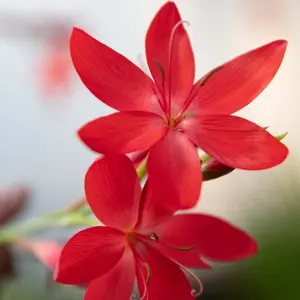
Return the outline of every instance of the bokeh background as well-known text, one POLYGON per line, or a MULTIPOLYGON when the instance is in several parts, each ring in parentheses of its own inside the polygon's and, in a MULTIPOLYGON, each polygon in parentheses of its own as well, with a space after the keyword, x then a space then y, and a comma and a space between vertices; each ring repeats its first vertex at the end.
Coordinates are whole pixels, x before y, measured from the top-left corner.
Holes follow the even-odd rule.
MULTIPOLYGON (((79 26, 138 64, 140 54, 144 55, 144 38, 147 27, 155 13, 165 1, 159 0, 129 0, 91 1, 67 0, 63 1, 29 0, 1 0, 0 5, 0 104, 0 135, 1 139, 0 158, 0 189, 21 184, 30 188, 30 204, 15 223, 57 210, 83 195, 83 177, 95 155, 77 139, 76 130, 87 121, 99 116, 109 114, 112 110, 89 93, 77 77, 69 59, 67 40, 73 26, 79 26)), ((241 53, 276 39, 288 39, 289 45, 283 64, 272 83, 257 99, 237 114, 268 127, 273 134, 289 132, 284 141, 290 149, 290 156, 284 164, 273 169, 261 172, 236 171, 222 178, 205 183, 197 210, 218 215, 251 232, 258 240, 260 251, 255 258, 236 264, 216 265, 213 271, 199 273, 204 283, 204 293, 201 299, 253 299, 292 300, 300 299, 300 291, 298 287, 300 242, 299 235, 300 215, 299 198, 300 194, 298 169, 300 149, 299 139, 300 125, 299 55, 300 51, 300 2, 296 0, 177 0, 183 19, 190 22, 189 31, 195 55, 198 76, 241 53)), ((49 274, 45 267, 23 252, 14 251, 14 264, 19 274, 18 278, 9 278, 0 286, 0 300, 47 299, 81 299, 83 292, 77 289, 48 284, 49 274)), ((49 231, 41 232, 39 236, 60 240, 68 237, 70 232, 49 231)))

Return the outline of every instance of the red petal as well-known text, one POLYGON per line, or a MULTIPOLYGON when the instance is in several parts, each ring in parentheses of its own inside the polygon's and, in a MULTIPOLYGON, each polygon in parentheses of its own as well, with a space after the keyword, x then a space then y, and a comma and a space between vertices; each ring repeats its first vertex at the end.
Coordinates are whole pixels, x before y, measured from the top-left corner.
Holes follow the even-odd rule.
POLYGON ((283 59, 287 46, 287 42, 283 40, 278 40, 258 48, 239 56, 232 60, 222 65, 222 69, 216 71, 201 88, 202 78, 194 85, 191 95, 192 103, 189 110, 200 113, 204 111, 208 111, 214 113, 230 114, 236 112, 250 103, 267 87, 277 72, 283 59))
POLYGON ((100 42, 78 28, 74 28, 70 40, 70 48, 72 60, 76 70, 82 81, 86 86, 95 96, 108 105, 115 109, 123 111, 141 110, 144 111, 161 111, 157 100, 153 93, 154 84, 150 78, 140 69, 126 58, 100 42))
POLYGON ((147 251, 148 255, 144 258, 150 268, 150 272, 151 276, 147 286, 148 296, 149 299, 161 300, 172 299, 179 299, 190 300, 194 299, 191 293, 191 288, 189 282, 184 274, 178 266, 155 250, 148 246, 147 251))
MULTIPOLYGON (((176 249, 174 246, 170 246, 162 244, 161 242, 156 242, 158 243, 152 243, 155 248, 162 254, 166 257, 168 257, 172 259, 189 268, 193 268, 206 269, 211 268, 211 266, 202 260, 200 258, 199 251, 196 250, 198 249, 184 250, 184 248, 181 250, 176 249)), ((159 241, 163 241, 160 238, 159 241)))
POLYGON ((88 123, 78 131, 78 135, 85 144, 93 150, 100 153, 107 154, 129 153, 139 150, 144 150, 148 149, 160 139, 166 133, 166 124, 158 115, 147 112, 119 112, 111 115, 96 119, 88 123))
POLYGON ((168 97, 169 93, 169 88, 171 85, 172 110, 174 110, 174 115, 178 113, 191 90, 194 80, 195 66, 193 52, 188 35, 182 23, 180 25, 181 18, 177 8, 174 2, 167 2, 158 12, 151 23, 146 36, 146 52, 148 65, 152 75, 162 95, 168 97), (163 69, 164 75, 163 77, 162 73, 161 67, 163 69), (164 92, 167 88, 166 96, 164 92), (173 41, 171 41, 173 35, 173 41))
POLYGON ((204 151, 215 159, 223 164, 233 168, 237 168, 249 170, 260 170, 273 167, 284 161, 288 154, 288 149, 280 142, 264 129, 253 123, 245 119, 239 117, 227 115, 207 115, 194 118, 188 118, 181 124, 183 129, 192 141, 204 151))
POLYGON ((120 260, 125 250, 125 235, 121 232, 113 228, 107 227, 93 227, 81 231, 73 236, 66 244, 61 253, 60 259, 54 275, 56 281, 61 283, 77 285, 87 283, 109 272, 120 260))
POLYGON ((144 150, 140 151, 137 151, 129 153, 127 155, 133 163, 136 169, 138 167, 141 162, 145 159, 148 154, 149 150, 144 150))
POLYGON ((106 225, 121 229, 126 229, 130 228, 136 224, 138 217, 138 209, 141 193, 141 189, 137 174, 132 163, 128 157, 124 155, 118 155, 116 156, 106 156, 95 161, 88 170, 85 179, 85 189, 87 200, 97 218, 106 225))
POLYGON ((163 227, 165 222, 166 222, 173 216, 174 212, 168 209, 163 205, 156 200, 152 192, 152 189, 149 188, 148 182, 146 182, 145 186, 144 186, 140 203, 139 212, 139 219, 135 227, 139 232, 152 231, 152 232, 157 230, 157 228, 163 227))
POLYGON ((135 263, 132 251, 125 251, 123 256, 117 265, 107 274, 91 282, 89 286, 85 295, 84 300, 108 300, 126 300, 130 299, 134 286, 136 272, 135 271, 135 263))
POLYGON ((193 245, 197 246, 200 255, 216 261, 233 261, 249 257, 257 253, 257 245, 254 239, 245 232, 223 220, 212 216, 201 214, 187 214, 183 215, 177 215, 173 218, 166 229, 161 235, 161 240, 168 244, 179 245, 183 247, 193 245))
POLYGON ((196 149, 192 142, 180 131, 170 130, 166 136, 153 147, 150 151, 148 160, 149 188, 151 188, 155 198, 155 200, 174 211, 180 209, 191 208, 197 203, 199 196, 202 182, 200 160, 196 149))

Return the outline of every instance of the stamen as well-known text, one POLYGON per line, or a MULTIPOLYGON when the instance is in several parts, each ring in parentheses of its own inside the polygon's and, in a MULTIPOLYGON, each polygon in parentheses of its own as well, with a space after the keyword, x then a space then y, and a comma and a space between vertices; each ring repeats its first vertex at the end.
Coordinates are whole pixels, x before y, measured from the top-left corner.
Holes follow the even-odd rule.
POLYGON ((136 242, 136 235, 134 233, 130 232, 127 233, 128 240, 130 243, 134 245, 136 242))
POLYGON ((159 72, 160 71, 162 79, 162 91, 159 91, 160 95, 162 92, 162 97, 161 95, 162 100, 157 96, 159 103, 161 107, 164 112, 166 111, 167 104, 165 98, 165 79, 166 77, 165 72, 162 66, 157 60, 153 60, 153 61, 158 68, 159 72))
POLYGON ((190 106, 194 99, 194 97, 199 91, 216 72, 224 68, 222 67, 224 66, 219 66, 217 67, 206 74, 201 81, 192 92, 187 99, 187 100, 184 105, 180 113, 181 114, 186 110, 187 110, 189 106, 190 106))
POLYGON ((197 290, 193 289, 191 291, 191 295, 196 298, 197 297, 201 295, 203 291, 203 286, 200 280, 193 272, 181 265, 181 268, 189 275, 195 280, 198 285, 199 289, 198 287, 198 293, 197 290))
POLYGON ((179 247, 174 245, 170 245, 177 250, 182 251, 189 251, 195 248, 195 245, 193 245, 186 247, 179 247))
POLYGON ((203 87, 212 76, 213 75, 218 71, 224 68, 222 67, 224 66, 219 66, 209 72, 205 75, 204 76, 200 83, 196 88, 194 91, 194 93, 189 97, 188 106, 190 105, 194 98, 195 94, 197 94, 198 93, 200 88, 203 87))
POLYGON ((153 60, 154 64, 155 63, 159 70, 161 74, 162 78, 162 84, 164 87, 165 81, 165 72, 162 66, 157 60, 153 60))
MULTIPOLYGON (((144 291, 143 295, 140 295, 140 300, 148 300, 148 295, 147 284, 149 283, 151 275, 151 270, 149 265, 143 261, 138 253, 135 248, 136 247, 131 247, 132 250, 135 256, 138 263, 137 264, 137 268, 141 276, 143 284, 144 291), (147 271, 147 277, 145 281, 145 279, 143 271, 141 265, 145 267, 147 271)), ((136 297, 131 295, 130 300, 136 300, 136 297)), ((137 235, 139 235, 138 233, 137 235)))
POLYGON ((212 70, 204 76, 200 83, 200 86, 204 86, 211 77, 213 75, 218 71, 224 68, 222 67, 224 66, 220 66, 216 67, 216 68, 212 70))
POLYGON ((145 266, 147 270, 147 278, 145 283, 146 283, 147 286, 149 282, 151 277, 151 269, 148 263, 144 263, 145 266))
POLYGON ((182 121, 187 117, 187 114, 183 115, 184 114, 179 114, 179 116, 175 121, 175 126, 173 127, 175 127, 182 121))
POLYGON ((150 267, 147 263, 143 263, 141 260, 140 263, 141 263, 146 267, 147 271, 147 276, 146 281, 143 275, 143 273, 142 269, 138 263, 138 268, 141 274, 142 279, 143 281, 143 285, 144 291, 143 295, 140 295, 140 300, 147 300, 148 298, 147 283, 148 285, 151 275, 151 271, 150 267))
POLYGON ((152 234, 148 236, 151 240, 157 241, 159 239, 156 233, 153 232, 152 234))
MULTIPOLYGON (((173 50, 172 52, 173 44, 174 40, 177 29, 184 24, 187 24, 189 27, 190 23, 187 21, 180 21, 173 27, 170 38, 169 45, 169 71, 168 76, 169 74, 168 82, 169 86, 168 87, 168 116, 170 120, 171 118, 171 97, 172 79, 172 72, 171 67, 172 63, 172 58, 173 50)), ((165 96, 167 96, 166 94, 165 96)))
POLYGON ((169 258, 171 260, 183 269, 187 274, 193 278, 198 285, 199 289, 198 292, 194 289, 191 290, 191 295, 196 298, 197 297, 202 294, 203 290, 203 286, 199 278, 191 271, 176 260, 169 258))

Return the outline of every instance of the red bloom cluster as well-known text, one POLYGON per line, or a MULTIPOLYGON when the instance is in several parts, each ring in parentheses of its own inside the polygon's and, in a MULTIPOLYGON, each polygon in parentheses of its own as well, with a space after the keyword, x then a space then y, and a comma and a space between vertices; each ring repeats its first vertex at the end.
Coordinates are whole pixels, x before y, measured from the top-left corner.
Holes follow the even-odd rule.
POLYGON ((214 166, 222 166, 225 175, 235 168, 250 170, 262 170, 278 165, 287 157, 288 149, 264 129, 250 121, 231 115, 255 99, 265 88, 275 75, 283 59, 287 42, 282 40, 276 41, 239 56, 208 73, 194 83, 195 67, 193 53, 190 42, 177 8, 173 2, 168 1, 158 12, 151 23, 146 36, 146 54, 148 64, 153 80, 126 58, 79 29, 74 29, 71 37, 70 46, 73 63, 82 81, 95 96, 119 112, 92 121, 80 129, 78 133, 82 141, 93 150, 105 155, 93 163, 86 174, 85 189, 87 200, 96 217, 107 226, 97 226, 81 231, 71 238, 62 250, 55 274, 56 281, 67 284, 88 285, 85 300, 103 299, 126 300, 130 298, 136 277, 141 298, 153 300, 192 299, 202 291, 201 283, 188 268, 210 268, 209 261, 233 261, 249 257, 257 252, 256 243, 249 235, 225 221, 206 214, 175 214, 176 210, 194 207, 200 195, 202 181, 201 164, 196 148, 202 149, 213 158, 210 177, 214 178, 214 166), (148 180, 142 190, 132 161, 140 161, 147 155, 148 180), (196 279, 200 288, 192 293, 188 280, 182 271, 196 279))
POLYGON ((81 231, 71 238, 62 251, 55 278, 59 282, 67 284, 81 285, 89 283, 85 298, 87 300, 99 299, 128 300, 133 290, 136 276, 142 299, 166 300, 171 299, 192 299, 202 290, 200 280, 187 268, 211 268, 203 258, 215 261, 233 261, 249 257, 257 252, 257 247, 255 242, 248 234, 225 221, 209 215, 201 214, 189 214, 175 215, 155 201, 147 183, 142 192, 135 169, 129 159, 124 155, 102 157, 93 163, 86 174, 85 183, 85 190, 88 203, 99 220, 107 226, 96 226, 81 231), (189 283, 182 270, 196 279, 199 284, 199 291, 192 293, 189 283))

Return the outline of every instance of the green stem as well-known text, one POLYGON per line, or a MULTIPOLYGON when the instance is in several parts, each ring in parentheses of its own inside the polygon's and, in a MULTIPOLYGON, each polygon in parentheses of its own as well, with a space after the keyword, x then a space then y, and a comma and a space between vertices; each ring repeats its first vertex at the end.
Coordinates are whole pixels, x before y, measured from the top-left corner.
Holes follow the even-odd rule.
POLYGON ((0 232, 0 242, 1 244, 5 243, 9 243, 12 242, 17 239, 23 235, 34 232, 37 232, 46 228, 48 228, 54 225, 57 218, 57 214, 51 214, 51 215, 40 217, 16 226, 12 227, 3 228, 0 232))

